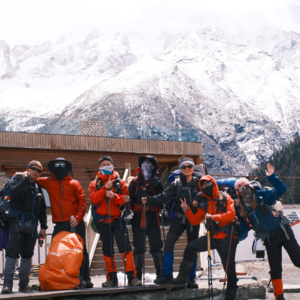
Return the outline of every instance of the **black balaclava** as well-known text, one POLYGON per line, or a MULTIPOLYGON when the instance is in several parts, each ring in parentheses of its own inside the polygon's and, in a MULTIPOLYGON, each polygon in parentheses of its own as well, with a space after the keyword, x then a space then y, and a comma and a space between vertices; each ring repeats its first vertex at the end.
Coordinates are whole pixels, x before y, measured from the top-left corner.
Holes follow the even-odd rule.
POLYGON ((69 172, 67 167, 61 167, 61 164, 59 167, 55 167, 52 169, 54 169, 53 173, 54 175, 57 179, 61 179, 65 178, 68 174, 69 172))
MULTIPOLYGON (((204 194, 210 197, 211 198, 213 198, 213 193, 214 185, 212 181, 212 184, 209 185, 204 188, 202 186, 202 190, 203 194, 204 194)), ((204 184, 204 181, 203 182, 204 184)))

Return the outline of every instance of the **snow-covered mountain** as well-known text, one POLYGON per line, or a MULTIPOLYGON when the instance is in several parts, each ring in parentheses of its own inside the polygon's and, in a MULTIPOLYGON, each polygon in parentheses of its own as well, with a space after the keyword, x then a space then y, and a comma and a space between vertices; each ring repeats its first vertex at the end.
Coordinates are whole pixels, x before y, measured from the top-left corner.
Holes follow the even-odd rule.
POLYGON ((32 115, 55 116, 65 119, 100 120, 107 122, 187 128, 197 128, 204 147, 205 161, 211 173, 245 173, 293 138, 298 133, 300 125, 299 115, 300 111, 300 39, 298 34, 268 29, 256 36, 244 36, 240 34, 230 34, 204 28, 183 38, 165 35, 158 39, 160 52, 143 55, 134 50, 126 36, 119 34, 113 40, 108 51, 101 43, 101 36, 97 30, 92 31, 82 42, 68 42, 68 37, 63 37, 56 43, 47 42, 36 47, 16 46, 11 50, 4 42, 0 43, 0 77, 2 78, 0 90, 0 114, 8 113, 32 115), (25 96, 25 101, 14 107, 14 99, 25 96))

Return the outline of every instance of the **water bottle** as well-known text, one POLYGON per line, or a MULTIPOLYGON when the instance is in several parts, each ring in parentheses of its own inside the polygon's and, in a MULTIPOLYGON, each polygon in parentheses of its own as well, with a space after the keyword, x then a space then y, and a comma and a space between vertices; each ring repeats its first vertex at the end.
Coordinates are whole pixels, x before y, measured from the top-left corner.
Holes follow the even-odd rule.
POLYGON ((44 242, 44 239, 42 235, 39 235, 39 243, 40 247, 42 247, 44 242))

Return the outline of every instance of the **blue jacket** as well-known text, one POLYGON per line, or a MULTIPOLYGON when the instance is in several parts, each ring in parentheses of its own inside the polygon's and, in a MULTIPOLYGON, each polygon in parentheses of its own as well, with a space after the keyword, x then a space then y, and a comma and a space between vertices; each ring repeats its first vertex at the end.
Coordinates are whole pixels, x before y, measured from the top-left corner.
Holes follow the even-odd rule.
MULTIPOLYGON (((281 226, 283 219, 283 217, 280 213, 279 217, 274 217, 271 208, 267 215, 262 215, 261 211, 258 206, 254 211, 248 204, 245 207, 248 213, 248 217, 249 217, 253 224, 253 228, 256 232, 256 236, 263 239, 268 236, 272 236, 276 231, 281 230, 281 226)), ((265 204, 270 207, 275 203, 277 199, 284 195, 287 189, 284 183, 274 174, 267 177, 268 181, 275 187, 268 189, 263 189, 259 186, 254 186, 256 192, 255 197, 256 195, 256 204, 260 204, 259 197, 262 197, 265 204)))

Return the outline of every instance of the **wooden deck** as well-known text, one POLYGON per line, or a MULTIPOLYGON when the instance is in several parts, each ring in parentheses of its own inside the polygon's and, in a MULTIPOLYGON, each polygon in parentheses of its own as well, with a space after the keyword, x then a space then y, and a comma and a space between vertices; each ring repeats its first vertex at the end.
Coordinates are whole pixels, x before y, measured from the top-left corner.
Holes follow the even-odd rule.
POLYGON ((185 284, 179 285, 160 285, 160 286, 153 284, 148 285, 135 287, 124 287, 106 288, 102 288, 98 287, 90 289, 71 290, 55 291, 48 291, 50 292, 42 291, 40 292, 36 291, 28 293, 22 293, 18 292, 10 294, 1 294, 0 299, 9 299, 13 300, 28 299, 52 299, 66 297, 72 297, 73 300, 77 296, 104 296, 104 295, 113 297, 114 295, 122 293, 132 293, 152 291, 164 291, 162 290, 170 291, 176 289, 184 288, 186 286, 185 284))

